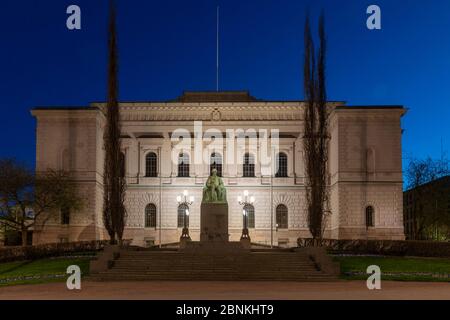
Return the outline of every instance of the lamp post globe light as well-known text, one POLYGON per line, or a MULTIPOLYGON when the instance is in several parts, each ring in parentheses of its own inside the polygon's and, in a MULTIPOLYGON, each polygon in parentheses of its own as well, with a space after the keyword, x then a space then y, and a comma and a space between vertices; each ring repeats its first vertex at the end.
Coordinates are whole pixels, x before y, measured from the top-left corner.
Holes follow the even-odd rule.
POLYGON ((249 214, 247 209, 248 207, 253 205, 255 201, 255 199, 253 196, 249 196, 249 194, 248 190, 244 190, 244 196, 238 196, 238 202, 242 207, 243 205, 243 228, 241 238, 241 242, 247 242, 249 246, 250 244, 250 238, 248 230, 248 216, 249 214))
POLYGON ((180 238, 180 242, 186 241, 190 241, 191 239, 189 235, 188 220, 190 212, 189 213, 189 208, 194 202, 194 196, 188 196, 188 191, 184 190, 182 195, 177 196, 177 200, 179 207, 181 206, 185 209, 183 217, 183 227, 182 234, 180 238))

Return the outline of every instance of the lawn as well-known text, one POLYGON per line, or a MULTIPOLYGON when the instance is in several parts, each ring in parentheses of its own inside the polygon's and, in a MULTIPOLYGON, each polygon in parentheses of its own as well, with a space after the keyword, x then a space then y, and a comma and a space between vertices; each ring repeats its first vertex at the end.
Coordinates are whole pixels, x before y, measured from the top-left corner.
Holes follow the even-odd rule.
MULTIPOLYGON (((333 259, 341 264, 342 279, 355 280, 367 279, 366 268, 371 265, 377 265, 381 268, 382 276, 382 280, 417 281, 439 281, 450 282, 450 259, 438 258, 402 257, 370 256, 334 256, 333 259)), ((81 269, 83 277, 89 274, 89 262, 92 257, 65 257, 63 258, 51 258, 32 261, 25 261, 5 263, 0 264, 0 287, 10 285, 42 283, 60 281, 65 281, 67 277, 66 271, 68 266, 73 265, 78 265, 81 269)))
POLYGON ((439 281, 450 282, 450 259, 444 258, 401 257, 371 256, 335 256, 334 260, 339 262, 341 266, 341 270, 342 278, 347 279, 367 279, 368 276, 366 272, 368 266, 372 265, 376 265, 380 267, 382 274, 382 279, 388 280, 411 281, 439 281))
POLYGON ((5 263, 0 264, 0 286, 20 284, 25 284, 40 283, 58 281, 64 281, 67 277, 66 271, 68 266, 73 265, 78 265, 81 269, 83 275, 87 275, 89 271, 89 262, 91 258, 87 257, 67 257, 63 258, 51 258, 32 261, 24 261, 5 263))

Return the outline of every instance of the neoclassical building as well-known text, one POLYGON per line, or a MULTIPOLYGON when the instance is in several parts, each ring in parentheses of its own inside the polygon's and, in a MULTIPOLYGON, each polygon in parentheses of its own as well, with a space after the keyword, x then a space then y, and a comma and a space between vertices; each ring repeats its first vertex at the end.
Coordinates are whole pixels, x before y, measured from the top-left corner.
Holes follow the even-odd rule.
MULTIPOLYGON (((135 245, 169 244, 179 241, 185 219, 193 240, 199 240, 201 198, 203 188, 212 168, 216 168, 222 177, 228 193, 230 240, 239 241, 243 226, 243 208, 236 199, 246 191, 254 198, 254 203, 245 207, 252 242, 285 246, 294 246, 298 237, 309 237, 305 197, 305 179, 302 143, 302 115, 305 104, 301 101, 261 101, 244 92, 185 92, 180 98, 165 102, 120 102, 122 136, 123 172, 127 180, 126 206, 128 215, 125 238, 132 239, 135 245), (186 215, 186 210, 176 199, 186 191, 195 198, 186 215)), ((402 204, 401 119, 405 112, 402 106, 347 106, 342 102, 330 102, 329 195, 329 209, 326 215, 325 237, 340 239, 404 239, 402 204)), ((93 103, 89 106, 76 108, 36 108, 31 111, 37 121, 36 140, 36 171, 42 171, 48 168, 63 169, 71 172, 85 201, 83 209, 75 212, 64 210, 54 214, 45 226, 34 229, 33 243, 106 239, 107 235, 102 223, 103 157, 104 103, 93 103)))

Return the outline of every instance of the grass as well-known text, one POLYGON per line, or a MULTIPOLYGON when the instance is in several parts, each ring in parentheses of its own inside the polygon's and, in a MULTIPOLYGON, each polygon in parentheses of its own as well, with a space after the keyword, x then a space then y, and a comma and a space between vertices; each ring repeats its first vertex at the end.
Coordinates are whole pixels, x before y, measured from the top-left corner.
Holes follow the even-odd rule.
POLYGON ((64 281, 67 277, 66 271, 68 266, 73 265, 79 265, 83 276, 89 274, 89 257, 83 257, 81 258, 51 258, 32 261, 24 261, 5 263, 0 264, 0 287, 4 286, 20 284, 28 284, 43 283, 59 281, 64 281))
POLYGON ((334 260, 340 263, 342 278, 351 280, 356 279, 368 279, 366 271, 368 266, 372 265, 376 265, 380 267, 382 274, 382 279, 387 280, 410 281, 433 281, 450 282, 450 259, 444 258, 401 257, 370 256, 335 256, 334 260))
MULTIPOLYGON (((341 278, 351 280, 365 280, 369 277, 366 272, 367 267, 371 265, 376 265, 380 267, 382 274, 382 280, 415 281, 437 281, 450 282, 450 259, 438 258, 404 257, 368 256, 335 256, 333 259, 341 264, 341 278)), ((84 276, 89 274, 89 265, 90 257, 65 257, 63 258, 51 258, 32 261, 25 261, 5 263, 0 264, 0 287, 5 286, 23 284, 30 284, 56 282, 63 282, 67 277, 66 271, 68 266, 73 265, 79 265, 84 276)))

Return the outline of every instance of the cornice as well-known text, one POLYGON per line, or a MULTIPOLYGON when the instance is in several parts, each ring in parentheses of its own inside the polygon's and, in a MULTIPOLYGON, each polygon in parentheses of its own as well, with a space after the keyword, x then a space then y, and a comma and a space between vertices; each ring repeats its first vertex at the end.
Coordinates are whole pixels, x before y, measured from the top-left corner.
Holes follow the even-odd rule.
MULTIPOLYGON (((243 103, 239 102, 213 103, 120 103, 121 115, 122 121, 210 121, 214 122, 229 121, 276 121, 301 120, 304 102, 282 102, 278 103, 272 102, 247 102, 243 103)), ((104 104, 97 104, 93 106, 103 109, 104 104)))
MULTIPOLYGON (((185 102, 167 102, 163 103, 149 102, 128 102, 119 104, 121 120, 129 122, 152 121, 176 122, 181 121, 208 121, 214 123, 226 121, 302 121, 305 102, 257 102, 207 102, 201 103, 185 102)), ((330 102, 329 106, 331 110, 330 121, 334 123, 334 118, 353 120, 392 120, 400 118, 407 110, 402 108, 360 108, 342 107, 340 102, 330 102)), ((97 117, 104 118, 103 111, 105 109, 106 103, 92 103, 89 108, 69 109, 35 109, 31 112, 35 117, 68 118, 84 118, 97 117)))

